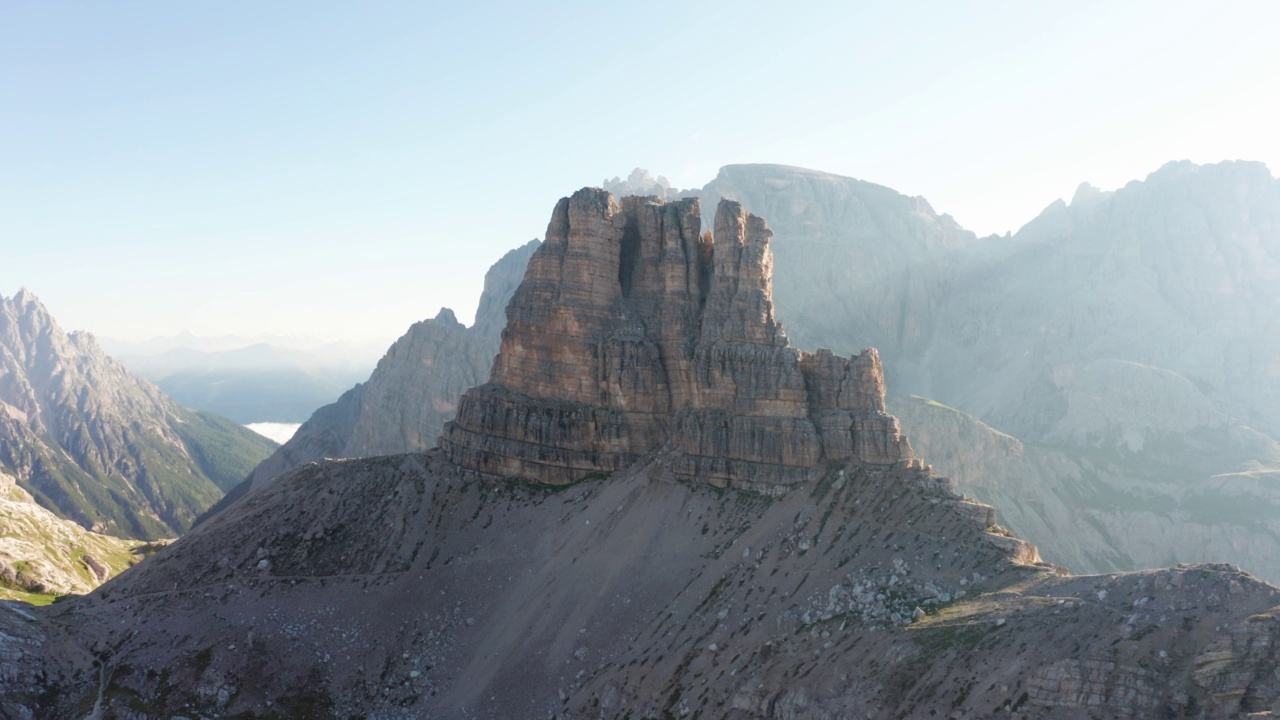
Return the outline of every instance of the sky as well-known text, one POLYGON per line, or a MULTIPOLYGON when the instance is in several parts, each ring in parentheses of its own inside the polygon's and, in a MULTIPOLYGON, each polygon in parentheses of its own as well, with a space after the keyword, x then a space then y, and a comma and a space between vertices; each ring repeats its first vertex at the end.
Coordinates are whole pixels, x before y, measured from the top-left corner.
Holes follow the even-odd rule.
POLYGON ((1013 231, 1085 180, 1107 190, 1144 177, 1168 161, 1258 160, 1280 169, 1280 3, 1074 2, 545 2, 121 2, 7 3, 0 6, 0 296, 31 288, 65 327, 121 340, 190 332, 200 335, 295 335, 337 340, 391 339, 446 305, 470 323, 486 269, 506 251, 542 234, 557 198, 641 166, 681 187, 701 187, 726 164, 764 162, 798 165, 875 182, 926 200, 980 235, 1013 231))

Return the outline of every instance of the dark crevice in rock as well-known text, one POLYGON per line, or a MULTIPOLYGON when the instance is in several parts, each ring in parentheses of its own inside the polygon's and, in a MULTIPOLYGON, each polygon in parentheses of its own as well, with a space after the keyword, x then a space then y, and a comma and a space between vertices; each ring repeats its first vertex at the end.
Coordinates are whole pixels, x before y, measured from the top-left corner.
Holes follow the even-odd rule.
POLYGON ((622 298, 631 298, 635 272, 639 256, 641 239, 634 218, 629 218, 623 231, 620 252, 618 277, 622 298))

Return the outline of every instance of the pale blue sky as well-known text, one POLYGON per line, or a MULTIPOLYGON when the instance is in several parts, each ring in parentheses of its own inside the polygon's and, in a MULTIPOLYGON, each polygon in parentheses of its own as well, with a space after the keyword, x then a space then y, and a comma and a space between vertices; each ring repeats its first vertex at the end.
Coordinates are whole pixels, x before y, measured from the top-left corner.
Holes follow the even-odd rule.
POLYGON ((445 304, 471 318, 485 268, 506 250, 542 233, 556 198, 640 165, 684 188, 703 185, 725 163, 778 162, 850 175, 920 196, 980 234, 1013 230, 1084 180, 1109 189, 1144 176, 1169 160, 1253 159, 1280 166, 1280 3, 1070 2, 959 3, 746 2, 624 3, 240 2, 7 3, 0 7, 0 295, 30 287, 66 326, 120 339, 190 331, 203 335, 273 333, 343 339, 392 338, 445 304))

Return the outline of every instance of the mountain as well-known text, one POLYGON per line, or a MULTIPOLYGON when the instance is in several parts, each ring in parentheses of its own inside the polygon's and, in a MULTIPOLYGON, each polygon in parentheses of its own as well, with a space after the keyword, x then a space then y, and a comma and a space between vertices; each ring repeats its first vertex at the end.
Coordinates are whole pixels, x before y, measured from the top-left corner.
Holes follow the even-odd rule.
MULTIPOLYGON (((674 191, 643 173, 605 184, 674 199, 701 195, 705 206, 725 196, 768 218, 775 233, 772 269, 777 318, 795 345, 851 353, 869 345, 881 349, 894 406, 919 450, 966 492, 998 506, 1012 527, 1035 543, 1056 548, 1051 560, 1085 572, 1128 570, 1184 562, 1231 561, 1280 582, 1280 500, 1273 489, 1280 466, 1270 402, 1280 371, 1274 278, 1280 273, 1277 183, 1261 165, 1235 162, 1203 167, 1176 162, 1112 194, 1082 186, 1071 203, 1056 203, 1012 237, 977 238, 924 202, 874 184, 805 169, 774 165, 727 166, 700 191, 674 191), (975 434, 1011 438, 1019 448, 1016 462, 965 441, 975 434), (913 394, 959 410, 959 415, 914 412, 913 394), (1022 468, 1015 484, 991 487, 1015 465, 1022 468)), ((328 423, 326 445, 287 461, 283 451, 259 475, 260 479, 313 459, 426 449, 439 425, 405 418, 417 440, 364 451, 347 446, 347 431, 328 423)), ((431 395, 451 409, 463 383, 444 388, 406 363, 400 387, 431 395)), ((445 363, 479 381, 489 369, 485 357, 457 353, 445 363)), ((395 376, 391 357, 379 373, 395 376)))
POLYGON ((0 298, 0 470, 8 474, 42 506, 95 532, 144 539, 171 537, 185 530, 197 514, 209 507, 275 447, 273 443, 225 419, 178 405, 149 383, 133 377, 121 364, 105 355, 88 333, 65 333, 33 294, 23 289, 12 298, 0 298))
MULTIPOLYGON (((848 354, 871 345, 885 350, 893 379, 893 365, 909 363, 898 336, 905 325, 899 313, 916 308, 913 292, 925 287, 934 296, 946 285, 946 267, 934 267, 927 274, 919 270, 921 258, 970 247, 976 239, 947 216, 937 216, 922 198, 907 198, 879 185, 804 169, 769 165, 739 165, 723 168, 717 178, 700 191, 673 191, 665 179, 637 169, 625 180, 605 180, 604 187, 618 195, 642 193, 659 197, 701 197, 703 205, 714 207, 722 197, 737 200, 761 215, 781 220, 773 226, 784 242, 775 243, 774 297, 791 338, 802 347, 829 347, 848 354), (848 339, 849 319, 818 310, 833 302, 863 318, 862 327, 880 326, 878 331, 848 339), (885 288, 904 277, 909 285, 886 296, 885 288), (786 209, 772 205, 774 196, 786 197, 786 209)), ((528 244, 503 258, 486 276, 486 290, 470 334, 484 351, 440 355, 435 337, 451 331, 428 320, 415 326, 397 345, 424 344, 432 351, 388 353, 369 381, 378 381, 384 395, 409 391, 425 393, 446 411, 426 418, 407 418, 408 427, 378 433, 391 442, 371 442, 369 436, 351 437, 351 415, 376 404, 364 400, 360 388, 353 389, 336 404, 322 409, 274 456, 253 473, 257 483, 288 469, 324 457, 353 457, 423 450, 432 447, 445 421, 450 419, 461 391, 483 380, 498 346, 503 310, 534 246, 528 244), (429 367, 446 363, 465 380, 445 384, 417 369, 420 362, 429 367), (506 293, 490 292, 489 285, 496 272, 506 279, 506 293), (418 359, 419 354, 432 357, 428 363, 418 359), (399 375, 397 385, 387 380, 399 375)), ((913 329, 913 343, 920 344, 932 327, 921 325, 913 329)))
POLYGON ((16 485, 14 478, 0 473, 0 599, 17 599, 38 604, 50 602, 55 597, 72 593, 86 593, 137 562, 154 547, 140 541, 121 539, 89 532, 69 521, 61 519, 36 504, 30 495, 16 485))
POLYGON ((1185 162, 1169 164, 1142 180, 1105 194, 1083 185, 1070 204, 1056 202, 1009 240, 993 239, 987 273, 966 279, 967 294, 951 298, 945 327, 953 329, 936 341, 951 353, 962 382, 937 382, 939 399, 972 409, 975 414, 1021 436, 1051 440, 1065 436, 1056 414, 1036 405, 1063 402, 1054 376, 1096 360, 1119 360, 1176 373, 1200 390, 1218 411, 1272 437, 1280 433, 1280 234, 1280 184, 1261 163, 1231 162, 1201 166, 1185 162), (969 333, 984 341, 963 343, 969 333), (1047 392, 1027 393, 1032 386, 1047 392))
POLYGON ((309 364, 318 366, 373 365, 385 349, 386 339, 354 341, 331 341, 312 337, 283 335, 221 336, 200 336, 185 331, 171 336, 160 336, 142 340, 125 340, 117 338, 100 338, 99 343, 108 354, 117 358, 135 358, 147 363, 152 358, 159 358, 173 351, 192 351, 202 354, 214 355, 232 352, 255 346, 266 346, 291 355, 310 358, 309 364))
POLYGON ((1049 557, 1078 570, 1097 572, 1197 561, 1230 561, 1280 581, 1280 507, 1275 394, 1280 387, 1280 311, 1275 280, 1280 273, 1280 184, 1257 162, 1201 166, 1175 162, 1110 194, 1083 185, 1070 204, 1058 201, 1012 237, 974 238, 923 202, 860 181, 784 166, 727 166, 702 194, 732 197, 769 218, 778 235, 774 270, 778 315, 797 345, 849 351, 872 343, 881 349, 896 396, 891 401, 918 450, 967 492, 997 506, 1013 528, 1035 543, 1056 548, 1049 557), (907 400, 911 395, 931 398, 959 414, 907 400))
POLYGON ((850 358, 797 352, 774 319, 769 282, 771 232, 760 218, 727 201, 719 204, 712 234, 701 235, 700 205, 695 198, 668 203, 632 196, 617 203, 606 191, 585 189, 557 204, 544 241, 508 306, 501 348, 488 383, 465 392, 439 440, 446 457, 459 466, 497 476, 521 477, 550 485, 563 485, 594 474, 620 471, 661 450, 671 473, 679 478, 773 494, 814 477, 818 467, 855 458, 879 464, 918 465, 895 419, 885 413, 883 372, 875 350, 850 358))
POLYGON ((975 235, 959 226, 950 216, 937 214, 924 198, 907 196, 873 183, 811 170, 779 165, 727 165, 698 194, 704 204, 713 204, 723 197, 740 202, 752 212, 768 217, 778 239, 775 245, 774 290, 778 316, 799 348, 827 347, 847 354, 872 345, 880 350, 889 369, 892 384, 928 394, 931 388, 920 384, 918 365, 930 366, 929 347, 942 324, 947 300, 957 292, 957 276, 980 245, 975 235))
POLYGON ((999 509, 1003 523, 1020 536, 1040 540, 1046 561, 1091 571, 1157 567, 1177 563, 1231 561, 1269 579, 1280 575, 1280 443, 1244 427, 1228 426, 1163 441, 1138 455, 1123 448, 1081 447, 1025 442, 997 430, 958 410, 918 397, 889 403, 918 448, 929 448, 935 469, 953 480, 964 492, 999 509), (1269 464, 1238 470, 1239 457, 1263 457, 1269 464))
POLYGON ((488 382, 467 392, 440 448, 425 453, 317 463, 299 468, 259 487, 149 560, 85 597, 20 613, 0 604, 0 711, 12 716, 467 717, 539 718, 662 717, 795 718, 1029 715, 1074 718, 1189 716, 1213 718, 1280 711, 1280 590, 1227 566, 1196 566, 1118 575, 1072 577, 995 523, 992 508, 961 498, 916 458, 887 413, 880 360, 873 350, 852 357, 794 349, 772 314, 768 226, 733 202, 719 204, 712 234, 702 234, 698 201, 622 200, 588 188, 561 202, 508 310, 508 326, 488 382))
POLYGON ((1114 359, 1170 371, 1191 380, 1222 413, 1271 436, 1280 432, 1280 332, 1280 289, 1280 185, 1260 163, 1232 162, 1201 166, 1179 161, 1109 194, 1083 184, 1070 204, 1057 201, 1012 237, 975 238, 948 216, 936 214, 922 198, 911 198, 869 183, 810 170, 774 165, 730 165, 698 193, 706 203, 726 196, 769 218, 777 234, 775 284, 778 316, 800 347, 827 345, 844 353, 873 344, 880 349, 902 394, 921 394, 964 409, 1010 433, 1039 439, 1048 433, 1041 407, 1024 407, 1026 401, 1057 402, 1025 392, 1048 381, 1054 367, 1114 359))
POLYGON ((335 402, 318 409, 285 444, 255 468, 247 480, 249 486, 267 481, 286 470, 325 458, 358 457, 420 451, 433 447, 445 423, 455 415, 458 399, 466 389, 484 382, 498 348, 506 305, 524 274, 526 263, 539 244, 535 239, 506 254, 487 271, 474 325, 470 329, 460 324, 452 311, 444 307, 435 318, 418 322, 390 347, 366 382, 349 389, 335 402))

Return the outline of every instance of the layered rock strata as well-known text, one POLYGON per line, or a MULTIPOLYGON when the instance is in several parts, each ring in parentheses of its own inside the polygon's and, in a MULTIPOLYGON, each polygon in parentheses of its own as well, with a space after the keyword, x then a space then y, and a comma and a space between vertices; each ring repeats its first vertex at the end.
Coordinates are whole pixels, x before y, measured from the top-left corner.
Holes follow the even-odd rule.
POLYGON ((726 486, 768 491, 806 480, 828 462, 855 458, 868 463, 918 465, 894 418, 886 413, 883 371, 874 349, 848 359, 824 350, 812 355, 793 349, 772 311, 770 231, 764 221, 730 200, 718 204, 713 233, 702 233, 699 201, 630 197, 617 201, 604 190, 584 189, 558 203, 545 236, 507 310, 507 324, 490 382, 464 394, 455 421, 446 425, 439 444, 453 462, 473 470, 549 484, 567 484, 592 474, 619 471, 646 455, 662 450, 676 476, 726 486))

